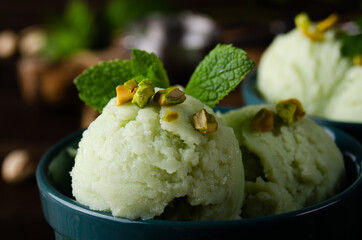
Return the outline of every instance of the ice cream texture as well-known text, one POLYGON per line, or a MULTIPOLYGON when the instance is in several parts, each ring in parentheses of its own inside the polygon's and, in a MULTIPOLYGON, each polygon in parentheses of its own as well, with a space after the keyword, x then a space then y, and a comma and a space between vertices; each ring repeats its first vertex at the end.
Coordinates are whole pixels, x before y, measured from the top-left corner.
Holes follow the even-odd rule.
POLYGON ((267 102, 276 103, 280 100, 290 98, 298 98, 303 104, 308 114, 338 121, 357 122, 362 122, 362 100, 361 95, 358 91, 361 87, 361 79, 362 66, 353 66, 352 60, 343 56, 341 50, 341 41, 338 37, 338 31, 334 29, 327 30, 324 34, 324 41, 314 41, 306 36, 297 28, 287 33, 278 35, 263 54, 259 65, 257 87, 261 94, 267 102))
POLYGON ((116 106, 116 98, 111 99, 104 109, 101 115, 95 120, 83 134, 75 160, 75 164, 71 172, 73 193, 77 201, 88 206, 94 210, 111 211, 114 216, 132 219, 149 219, 157 217, 176 220, 226 220, 239 218, 244 197, 244 173, 239 146, 232 129, 224 124, 222 120, 218 118, 218 130, 212 133, 203 134, 194 129, 192 122, 192 115, 204 107, 211 114, 212 110, 193 97, 188 95, 184 103, 172 106, 161 106, 153 101, 144 108, 140 108, 134 104, 128 103, 121 106, 116 106), (178 119, 169 122, 162 119, 169 110, 178 112, 178 119))
POLYGON ((265 108, 271 111, 275 110, 273 105, 259 105, 257 106, 250 106, 228 112, 222 116, 225 123, 232 128, 238 140, 242 151, 245 176, 245 197, 242 214, 244 218, 264 216, 277 214, 299 209, 324 200, 336 194, 342 187, 345 174, 345 169, 342 155, 332 139, 325 130, 307 117, 304 117, 289 125, 283 124, 278 128, 268 132, 259 132, 251 129, 251 122, 253 118, 260 109, 265 108))
POLYGON ((336 90, 333 96, 327 105, 326 110, 326 116, 332 119, 339 121, 347 121, 359 123, 362 122, 362 92, 361 94, 362 86, 362 66, 354 66, 348 70, 342 82, 336 90))

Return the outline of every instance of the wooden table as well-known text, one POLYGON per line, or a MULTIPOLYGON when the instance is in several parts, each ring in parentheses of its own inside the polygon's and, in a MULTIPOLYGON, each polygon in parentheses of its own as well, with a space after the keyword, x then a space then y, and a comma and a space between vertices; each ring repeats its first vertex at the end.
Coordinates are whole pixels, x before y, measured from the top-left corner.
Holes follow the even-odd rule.
MULTIPOLYGON (((15 60, 11 59, 6 62, 0 62, 0 104, 1 113, 0 114, 0 164, 7 153, 15 149, 22 148, 29 150, 33 162, 38 162, 47 149, 48 149, 59 140, 79 128, 79 111, 76 107, 65 109, 54 109, 28 106, 22 99, 18 90, 15 72, 15 60)), ((0 178, 0 239, 54 239, 54 232, 46 222, 41 210, 39 194, 34 176, 29 181, 19 185, 9 185, 0 178)))

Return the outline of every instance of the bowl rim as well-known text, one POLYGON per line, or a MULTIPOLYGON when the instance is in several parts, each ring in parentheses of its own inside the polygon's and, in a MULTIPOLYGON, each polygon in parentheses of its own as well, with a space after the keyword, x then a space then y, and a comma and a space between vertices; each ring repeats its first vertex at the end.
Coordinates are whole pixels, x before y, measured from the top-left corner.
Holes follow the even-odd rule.
MULTIPOLYGON (((353 183, 337 194, 323 201, 301 209, 273 215, 252 218, 232 220, 206 221, 182 221, 168 220, 150 219, 144 220, 140 219, 132 220, 113 216, 110 212, 105 212, 93 210, 71 198, 67 197, 52 186, 47 177, 47 170, 52 158, 68 144, 75 139, 81 137, 85 129, 81 129, 67 136, 59 141, 44 154, 37 167, 36 174, 36 179, 40 193, 48 197, 62 205, 68 207, 70 211, 80 212, 84 214, 105 220, 120 223, 146 224, 149 225, 169 227, 197 227, 201 228, 208 227, 214 227, 233 226, 241 224, 245 226, 276 221, 282 221, 297 217, 302 217, 307 214, 317 213, 324 210, 326 208, 331 207, 343 201, 343 196, 348 195, 352 195, 357 193, 357 189, 362 187, 362 179, 361 162, 358 167, 357 159, 352 159, 352 160, 359 170, 359 175, 353 182, 353 183)), ((345 138, 354 145, 361 149, 362 149, 362 145, 352 137, 342 131, 330 126, 322 126, 326 129, 345 138)))
MULTIPOLYGON (((242 83, 242 90, 241 88, 244 97, 244 101, 246 104, 247 100, 246 101, 245 96, 252 95, 252 97, 258 101, 258 104, 268 104, 268 103, 263 97, 256 87, 257 81, 258 81, 257 74, 258 76, 257 70, 254 70, 242 83)), ((342 121, 334 120, 323 117, 312 115, 307 114, 310 118, 320 123, 325 124, 334 124, 335 126, 344 128, 347 127, 354 128, 361 127, 362 123, 349 121, 342 121)), ((252 104, 247 104, 250 105, 252 104)))

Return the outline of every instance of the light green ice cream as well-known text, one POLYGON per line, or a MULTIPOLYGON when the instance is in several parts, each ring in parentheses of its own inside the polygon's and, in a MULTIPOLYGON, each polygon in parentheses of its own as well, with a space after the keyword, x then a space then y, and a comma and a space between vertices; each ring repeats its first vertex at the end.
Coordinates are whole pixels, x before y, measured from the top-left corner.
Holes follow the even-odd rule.
POLYGON ((116 99, 111 99, 101 114, 89 127, 83 134, 75 160, 75 165, 71 172, 73 193, 77 201, 88 206, 93 210, 111 211, 113 215, 130 219, 149 219, 161 215, 167 206, 167 214, 160 216, 167 219, 184 220, 226 220, 239 218, 244 195, 244 176, 240 150, 232 129, 218 119, 218 128, 216 132, 204 135, 194 129, 192 122, 192 115, 204 107, 211 114, 211 109, 205 106, 198 100, 188 96, 185 102, 168 108, 179 113, 179 118, 173 122, 166 122, 161 119, 168 109, 152 103, 142 110, 131 103, 116 107, 116 99))
POLYGON ((345 170, 342 155, 331 137, 326 133, 324 129, 308 118, 304 117, 288 126, 284 125, 270 132, 257 132, 250 127, 252 119, 259 110, 264 107, 270 110, 275 110, 273 106, 265 105, 249 106, 222 115, 224 122, 233 128, 242 150, 245 175, 245 188, 246 196, 242 213, 243 217, 254 217, 277 214, 299 209, 324 200, 336 194, 342 186, 345 170))
POLYGON ((325 33, 325 40, 321 41, 313 41, 301 33, 297 28, 288 33, 278 35, 264 53, 261 59, 258 71, 258 76, 257 87, 267 102, 276 103, 282 99, 295 98, 300 100, 309 114, 334 120, 353 121, 362 122, 361 114, 356 114, 356 110, 362 109, 361 93, 356 94, 353 89, 359 85, 350 86, 351 81, 355 82, 361 80, 360 75, 350 73, 352 65, 352 61, 342 56, 341 49, 341 42, 337 36, 336 30, 330 30, 325 33), (332 106, 338 103, 341 107, 335 109, 331 109, 332 100, 334 102, 332 106))
POLYGON ((338 87, 327 105, 326 110, 326 115, 331 119, 339 121, 346 121, 360 123, 362 122, 362 66, 354 66, 349 69, 344 78, 342 83, 338 87))

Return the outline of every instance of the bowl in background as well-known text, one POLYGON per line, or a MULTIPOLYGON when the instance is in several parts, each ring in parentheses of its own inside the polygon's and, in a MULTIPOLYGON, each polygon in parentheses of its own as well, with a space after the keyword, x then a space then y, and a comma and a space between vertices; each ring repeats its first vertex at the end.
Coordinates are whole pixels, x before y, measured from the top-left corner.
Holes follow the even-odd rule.
MULTIPOLYGON (((267 102, 260 93, 257 88, 257 73, 252 73, 248 78, 243 81, 241 90, 245 105, 251 105, 266 104, 267 102)), ((343 131, 349 134, 360 142, 362 143, 362 123, 355 123, 349 122, 335 121, 315 116, 309 115, 309 117, 319 124, 324 126, 328 126, 338 128, 343 131)))
POLYGON ((83 205, 76 202, 72 195, 70 172, 74 163, 74 152, 82 136, 83 131, 78 131, 62 140, 49 150, 43 157, 38 165, 36 174, 43 211, 46 219, 55 232, 56 239, 158 239, 226 239, 238 237, 242 238, 249 237, 255 238, 266 237, 283 237, 297 239, 319 239, 328 237, 354 239, 360 237, 362 210, 361 204, 362 196, 362 146, 353 138, 334 128, 326 127, 326 131, 331 134, 344 156, 348 177, 348 184, 342 192, 325 201, 296 211, 270 216, 246 219, 223 221, 207 221, 203 222, 189 221, 143 220, 131 220, 114 217, 108 212, 94 211, 83 205))

